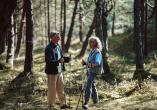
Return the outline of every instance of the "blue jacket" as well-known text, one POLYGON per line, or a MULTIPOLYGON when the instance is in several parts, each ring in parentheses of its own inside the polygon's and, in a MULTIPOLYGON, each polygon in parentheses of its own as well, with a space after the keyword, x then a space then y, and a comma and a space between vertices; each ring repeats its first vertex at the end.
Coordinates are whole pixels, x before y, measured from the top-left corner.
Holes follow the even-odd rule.
POLYGON ((95 49, 91 51, 90 50, 90 54, 89 52, 87 63, 95 64, 98 66, 92 67, 88 67, 88 72, 92 72, 98 74, 102 74, 104 72, 103 67, 102 55, 99 49, 95 49))

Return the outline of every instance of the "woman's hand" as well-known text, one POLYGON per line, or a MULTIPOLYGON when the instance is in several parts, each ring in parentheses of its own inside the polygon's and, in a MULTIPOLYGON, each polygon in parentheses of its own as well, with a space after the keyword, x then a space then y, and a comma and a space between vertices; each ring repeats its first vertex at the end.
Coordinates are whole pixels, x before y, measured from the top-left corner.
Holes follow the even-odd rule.
POLYGON ((64 63, 64 58, 62 58, 58 61, 61 63, 64 63))
POLYGON ((86 65, 90 68, 96 67, 98 65, 93 63, 88 63, 88 65, 86 65))

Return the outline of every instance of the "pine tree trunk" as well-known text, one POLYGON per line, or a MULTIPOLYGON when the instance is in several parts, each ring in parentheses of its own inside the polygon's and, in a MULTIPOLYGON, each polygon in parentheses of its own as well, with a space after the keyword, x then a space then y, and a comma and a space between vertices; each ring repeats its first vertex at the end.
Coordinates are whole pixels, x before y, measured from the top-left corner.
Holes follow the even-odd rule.
POLYGON ((66 0, 63 0, 63 13, 64 11, 63 15, 64 13, 63 17, 64 15, 63 22, 63 28, 62 37, 62 41, 63 43, 64 41, 64 45, 62 42, 62 47, 63 51, 65 50, 65 41, 66 27, 66 0))
POLYGON ((146 25, 146 9, 145 11, 146 7, 146 1, 145 0, 141 0, 141 35, 143 42, 143 46, 142 44, 143 50, 143 51, 145 54, 143 55, 147 56, 147 33, 145 32, 147 32, 146 28, 147 30, 146 25))
POLYGON ((83 29, 83 26, 82 28, 83 24, 83 19, 82 21, 83 17, 83 5, 82 7, 83 3, 82 5, 82 0, 80 0, 80 4, 79 7, 80 5, 79 9, 80 7, 79 20, 79 24, 80 22, 79 27, 79 34, 80 42, 84 41, 83 40, 83 31, 82 33, 83 29))
MULTIPOLYGON (((157 11, 155 11, 155 16, 156 28, 156 42, 157 40, 157 11)), ((157 0, 155 0, 155 10, 157 10, 157 0)), ((157 46, 156 49, 157 51, 157 46)), ((156 54, 157 54, 157 53, 156 52, 156 54)))
POLYGON ((18 34, 17 39, 18 37, 17 42, 17 44, 15 52, 15 56, 18 57, 19 55, 20 50, 21 46, 22 37, 23 33, 24 21, 26 11, 24 7, 23 10, 21 17, 20 25, 18 34))
POLYGON ((113 37, 115 34, 115 24, 116 12, 115 13, 116 9, 116 1, 114 1, 114 10, 112 20, 112 27, 111 32, 113 37))
POLYGON ((109 74, 110 72, 110 70, 109 65, 107 60, 108 58, 108 38, 107 29, 108 31, 107 26, 108 26, 107 21, 107 17, 105 12, 102 12, 102 25, 103 31, 102 29, 103 33, 103 48, 102 52, 103 58, 103 62, 104 74, 109 74))
POLYGON ((139 73, 141 76, 141 72, 145 70, 144 69, 143 62, 144 64, 143 57, 143 53, 142 42, 143 44, 141 33, 141 22, 142 24, 141 19, 141 8, 140 10, 141 6, 141 0, 134 0, 134 47, 136 58, 135 57, 136 66, 136 70, 134 76, 134 78, 138 77, 139 73))
POLYGON ((17 28, 18 24, 17 26, 18 21, 17 16, 18 18, 18 13, 19 9, 18 12, 16 9, 16 13, 15 11, 13 16, 14 20, 14 28, 13 26, 14 32, 14 45, 17 45, 17 41, 16 43, 17 39, 17 35, 18 31, 17 33, 17 28))
POLYGON ((55 31, 57 31, 57 0, 55 0, 55 31))
POLYGON ((75 22, 75 20, 77 8, 79 1, 80 0, 75 0, 75 4, 72 17, 71 23, 69 31, 68 36, 65 47, 65 52, 69 52, 68 51, 70 47, 72 35, 75 22))
MULTIPOLYGON (((0 16, 0 25, 1 23, 0 28, 0 56, 5 50, 5 43, 4 30, 4 24, 5 26, 4 19, 4 15, 2 16, 0 16)), ((0 14, 3 14, 3 11, 2 10, 4 6, 1 2, 0 5, 0 14)))
POLYGON ((148 23, 147 16, 148 18, 147 11, 147 7, 148 9, 147 4, 147 0, 144 0, 144 8, 145 6, 144 10, 145 14, 144 18, 145 16, 144 20, 145 19, 144 23, 145 21, 144 26, 145 27, 144 34, 144 44, 145 46, 144 51, 144 55, 147 56, 148 56, 148 45, 147 42, 148 42, 147 38, 148 40, 147 35, 147 21, 148 23))
POLYGON ((60 10, 61 8, 60 13, 60 28, 61 40, 61 44, 63 51, 64 49, 64 44, 63 31, 63 10, 64 6, 63 2, 65 1, 61 0, 61 6, 60 10))
POLYGON ((50 4, 49 0, 47 0, 47 18, 48 30, 46 31, 48 31, 47 35, 48 33, 47 37, 48 35, 48 40, 50 43, 50 37, 49 39, 50 35, 50 4))
POLYGON ((17 0, 13 0, 11 3, 9 0, 5 0, 5 3, 4 0, 0 0, 0 15, 1 13, 0 20, 0 56, 5 50, 5 44, 7 40, 6 41, 7 32, 8 22, 8 18, 10 18, 17 5, 15 4, 17 4, 17 0))
MULTIPOLYGON (((4 37, 4 33, 2 31, 0 31, 0 55, 5 51, 5 37, 4 37)), ((1 30, 1 29, 0 29, 1 30)))
POLYGON ((26 46, 25 61, 24 68, 24 72, 32 73, 33 65, 33 54, 32 56, 33 48, 33 26, 32 11, 32 0, 25 0, 26 15, 26 46))
POLYGON ((45 33, 46 41, 45 39, 46 46, 48 43, 48 39, 49 41, 47 31, 48 30, 47 27, 47 12, 46 1, 48 0, 44 0, 44 8, 45 12, 44 10, 45 20, 45 33))
POLYGON ((8 45, 7 56, 6 63, 12 68, 13 68, 14 56, 14 27, 13 29, 14 22, 13 24, 14 20, 12 19, 14 19, 12 15, 9 21, 10 27, 9 25, 8 36, 8 45))
POLYGON ((110 69, 107 61, 107 54, 108 50, 107 35, 108 37, 107 32, 107 18, 106 20, 107 16, 106 11, 104 8, 105 8, 103 4, 104 1, 100 0, 98 0, 97 3, 97 7, 96 7, 97 9, 96 14, 97 12, 96 17, 96 26, 95 33, 96 31, 96 36, 99 37, 102 43, 103 48, 102 50, 103 62, 104 74, 108 74, 110 73, 110 69))

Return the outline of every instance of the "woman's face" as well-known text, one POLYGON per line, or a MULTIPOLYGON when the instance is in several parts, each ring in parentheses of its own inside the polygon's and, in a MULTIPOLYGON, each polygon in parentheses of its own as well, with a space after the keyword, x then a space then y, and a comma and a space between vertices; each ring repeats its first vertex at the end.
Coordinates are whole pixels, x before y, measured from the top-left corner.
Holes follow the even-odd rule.
POLYGON ((93 48, 91 49, 96 48, 97 42, 96 44, 96 40, 92 39, 89 41, 90 48, 93 48))

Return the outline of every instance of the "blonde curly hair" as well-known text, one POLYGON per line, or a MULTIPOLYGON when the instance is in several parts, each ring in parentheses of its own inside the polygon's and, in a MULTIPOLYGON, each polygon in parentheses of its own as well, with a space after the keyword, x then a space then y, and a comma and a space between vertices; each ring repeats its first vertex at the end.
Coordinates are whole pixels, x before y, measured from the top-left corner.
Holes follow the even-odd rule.
POLYGON ((97 44, 97 48, 101 51, 102 51, 102 44, 99 38, 94 36, 90 37, 88 40, 88 44, 91 40, 95 40, 97 44))

